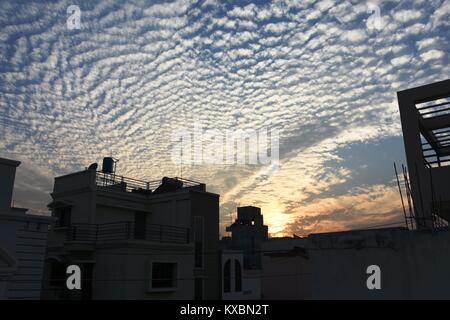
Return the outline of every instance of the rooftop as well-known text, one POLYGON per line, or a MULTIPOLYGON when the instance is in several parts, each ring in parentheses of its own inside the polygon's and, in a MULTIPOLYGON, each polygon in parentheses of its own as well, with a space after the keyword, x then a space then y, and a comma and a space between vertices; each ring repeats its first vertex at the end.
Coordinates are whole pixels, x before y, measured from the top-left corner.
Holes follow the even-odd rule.
POLYGON ((147 181, 130 178, 113 174, 105 173, 98 171, 96 175, 96 183, 97 187, 114 190, 148 195, 176 191, 182 189, 192 189, 201 191, 205 191, 206 187, 205 184, 191 180, 177 177, 171 178, 165 177, 161 180, 147 181))

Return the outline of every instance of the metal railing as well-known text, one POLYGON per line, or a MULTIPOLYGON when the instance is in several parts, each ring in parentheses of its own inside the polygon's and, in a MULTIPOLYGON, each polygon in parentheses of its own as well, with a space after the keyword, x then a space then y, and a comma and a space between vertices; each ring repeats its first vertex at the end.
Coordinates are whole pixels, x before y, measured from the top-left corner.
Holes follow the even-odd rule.
MULTIPOLYGON (((158 188, 162 184, 162 180, 147 181, 139 180, 118 175, 105 173, 98 171, 96 175, 96 184, 98 187, 102 187, 114 190, 132 192, 150 193, 158 188)), ((201 183, 192 180, 176 177, 171 179, 181 182, 182 188, 187 188, 201 185, 201 183)))
POLYGON ((103 241, 126 240, 142 240, 165 243, 175 243, 180 244, 189 243, 189 229, 187 228, 164 225, 153 224, 137 225, 133 222, 114 222, 116 223, 98 224, 71 224, 66 230, 66 241, 95 242, 103 241))

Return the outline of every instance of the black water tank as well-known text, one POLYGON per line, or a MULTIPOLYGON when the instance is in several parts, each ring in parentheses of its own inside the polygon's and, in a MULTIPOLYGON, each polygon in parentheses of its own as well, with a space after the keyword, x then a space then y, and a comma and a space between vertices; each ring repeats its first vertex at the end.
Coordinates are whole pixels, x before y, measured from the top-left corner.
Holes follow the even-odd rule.
POLYGON ((167 177, 163 177, 162 182, 163 185, 169 185, 175 188, 182 188, 183 186, 183 182, 177 179, 167 177))
POLYGON ((111 157, 105 157, 103 160, 102 172, 105 173, 111 174, 114 173, 114 159, 111 157))

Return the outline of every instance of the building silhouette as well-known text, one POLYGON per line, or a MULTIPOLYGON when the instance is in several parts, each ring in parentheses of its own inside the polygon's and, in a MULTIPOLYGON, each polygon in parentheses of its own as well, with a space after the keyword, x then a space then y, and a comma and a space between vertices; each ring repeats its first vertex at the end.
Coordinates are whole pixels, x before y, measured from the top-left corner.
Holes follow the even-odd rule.
POLYGON ((261 269, 261 258, 260 254, 262 244, 268 237, 268 227, 264 223, 260 208, 252 206, 237 207, 237 219, 231 225, 226 228, 226 231, 231 233, 231 237, 223 239, 224 246, 228 249, 236 249, 243 250, 244 254, 244 269, 261 269))
POLYGON ((218 248, 219 230, 219 196, 206 191, 205 184, 178 178, 165 178, 160 181, 146 182, 116 175, 111 158, 105 158, 102 171, 98 171, 95 164, 83 171, 56 178, 52 195, 53 200, 49 205, 53 216, 58 218, 58 223, 50 230, 44 284, 45 289, 43 298, 48 299, 220 299, 219 252, 218 248), (67 265, 78 265, 82 269, 84 289, 69 291, 64 288, 64 271, 67 265))
POLYGON ((52 218, 43 216, 28 214, 27 209, 11 206, 15 179, 16 169, 21 162, 7 159, 0 158, 0 277, 0 299, 30 300, 36 300, 40 298, 41 294, 41 285, 48 230, 48 226, 53 222, 52 218))

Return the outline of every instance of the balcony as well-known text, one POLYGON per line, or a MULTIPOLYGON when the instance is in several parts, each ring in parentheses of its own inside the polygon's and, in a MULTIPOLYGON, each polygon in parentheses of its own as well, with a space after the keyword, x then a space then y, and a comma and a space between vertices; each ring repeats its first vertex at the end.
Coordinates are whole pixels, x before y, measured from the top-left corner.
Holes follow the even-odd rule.
POLYGON ((151 224, 144 225, 138 225, 133 222, 114 222, 116 223, 98 224, 73 224, 64 229, 66 233, 66 241, 71 241, 92 243, 109 241, 126 240, 141 240, 164 243, 183 244, 189 243, 189 229, 185 228, 172 226, 151 224))

